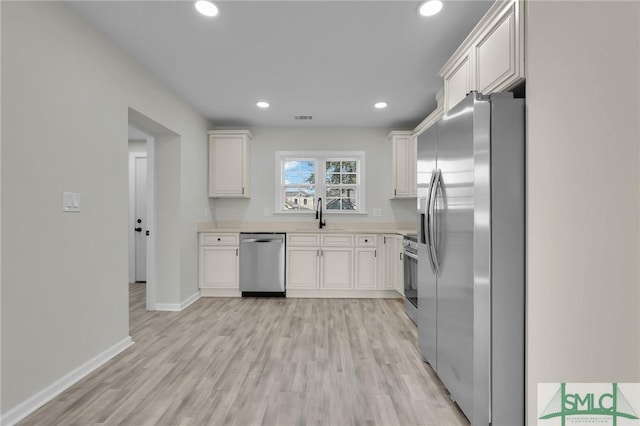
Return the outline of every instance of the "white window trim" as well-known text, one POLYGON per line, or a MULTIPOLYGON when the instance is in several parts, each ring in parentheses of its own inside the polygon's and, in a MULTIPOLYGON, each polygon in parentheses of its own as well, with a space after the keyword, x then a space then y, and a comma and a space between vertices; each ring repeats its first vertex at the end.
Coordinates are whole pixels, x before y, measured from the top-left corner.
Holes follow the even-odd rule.
POLYGON ((284 198, 282 191, 282 159, 289 158, 299 160, 312 160, 317 162, 316 171, 316 198, 321 195, 324 204, 326 201, 324 196, 325 192, 324 170, 319 174, 319 168, 324 165, 324 161, 331 161, 352 158, 358 160, 359 166, 357 173, 358 185, 358 191, 357 204, 359 207, 359 211, 345 211, 327 210, 323 208, 323 215, 358 215, 367 214, 366 207, 366 176, 365 151, 276 151, 275 156, 275 206, 273 212, 275 214, 300 215, 315 215, 315 211, 293 210, 285 210, 282 205, 282 201, 284 198))

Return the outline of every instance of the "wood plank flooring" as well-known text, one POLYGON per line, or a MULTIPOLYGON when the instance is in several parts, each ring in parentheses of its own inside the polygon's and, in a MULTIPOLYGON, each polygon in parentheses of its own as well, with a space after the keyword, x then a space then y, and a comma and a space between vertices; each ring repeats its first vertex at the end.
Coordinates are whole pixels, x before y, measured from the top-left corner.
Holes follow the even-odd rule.
POLYGON ((20 425, 314 425, 466 425, 470 424, 449 399, 444 388, 428 365, 422 362, 416 347, 416 328, 405 315, 401 301, 385 299, 257 299, 203 298, 182 312, 145 312, 144 307, 144 284, 131 284, 130 288, 131 334, 136 344, 22 421, 20 425))

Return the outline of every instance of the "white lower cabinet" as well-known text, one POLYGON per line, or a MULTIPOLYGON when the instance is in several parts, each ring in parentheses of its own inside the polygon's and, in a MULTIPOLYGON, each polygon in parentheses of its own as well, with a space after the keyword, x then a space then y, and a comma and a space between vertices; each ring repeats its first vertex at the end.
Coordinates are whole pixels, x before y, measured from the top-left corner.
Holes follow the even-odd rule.
POLYGON ((300 248, 296 247, 287 249, 287 277, 286 286, 290 289, 315 289, 319 288, 319 248, 300 248))
POLYGON ((380 276, 382 277, 380 282, 379 289, 386 290, 396 290, 403 295, 403 272, 401 256, 402 248, 402 237, 396 234, 387 234, 382 237, 382 264, 380 276))
POLYGON ((288 235, 287 244, 287 289, 292 291, 298 297, 306 295, 322 298, 324 293, 329 297, 361 297, 394 297, 392 291, 398 290, 397 267, 401 237, 395 233, 394 237, 372 234, 296 234, 288 235), (385 247, 383 241, 388 241, 389 248, 385 247), (395 277, 387 280, 385 274, 395 277), (389 254, 385 254, 384 249, 389 250, 389 254), (307 293, 301 292, 307 289, 307 293))
POLYGON ((200 288, 228 289, 236 289, 239 287, 238 280, 238 263, 237 248, 207 247, 201 248, 201 277, 200 288))
POLYGON ((239 288, 239 264, 238 259, 239 241, 237 233, 202 233, 200 236, 199 259, 199 287, 204 292, 203 295, 211 295, 230 296, 237 295, 239 288))
POLYGON ((340 290, 353 288, 353 235, 349 234, 330 235, 308 234, 289 234, 287 241, 287 272, 286 285, 288 289, 321 289, 340 290))
POLYGON ((321 260, 321 288, 326 289, 349 289, 353 288, 353 272, 354 268, 353 259, 353 248, 320 248, 321 260))
MULTIPOLYGON (((286 264, 286 288, 297 297, 394 297, 392 290, 402 291, 400 274, 402 265, 398 261, 401 248, 401 237, 396 234, 377 235, 373 234, 356 234, 292 233, 287 235, 286 264)), ((199 285, 202 296, 223 297, 239 297, 239 233, 201 233, 199 252, 199 285)))
POLYGON ((356 288, 359 289, 376 290, 378 270, 377 253, 377 249, 365 248, 355 248, 356 266, 355 276, 356 284, 356 288))

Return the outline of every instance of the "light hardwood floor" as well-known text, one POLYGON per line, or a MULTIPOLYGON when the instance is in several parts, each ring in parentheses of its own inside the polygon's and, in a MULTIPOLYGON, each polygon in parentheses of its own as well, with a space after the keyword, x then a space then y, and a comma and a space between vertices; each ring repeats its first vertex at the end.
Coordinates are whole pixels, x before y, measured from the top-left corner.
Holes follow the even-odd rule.
POLYGON ((144 284, 132 284, 130 288, 131 335, 137 343, 24 420, 21 425, 257 425, 469 425, 467 421, 448 397, 443 387, 429 366, 422 362, 416 347, 416 328, 405 315, 401 301, 382 299, 253 299, 203 298, 182 312, 145 312, 144 307, 144 284))

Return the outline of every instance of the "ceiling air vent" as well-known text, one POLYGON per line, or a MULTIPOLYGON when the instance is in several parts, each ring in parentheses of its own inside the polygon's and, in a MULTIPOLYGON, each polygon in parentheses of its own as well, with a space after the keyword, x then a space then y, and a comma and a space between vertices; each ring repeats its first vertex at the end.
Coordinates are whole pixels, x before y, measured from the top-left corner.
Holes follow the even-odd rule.
POLYGON ((307 120, 311 120, 314 118, 310 115, 297 115, 299 116, 294 116, 295 120, 300 120, 302 121, 307 120))

